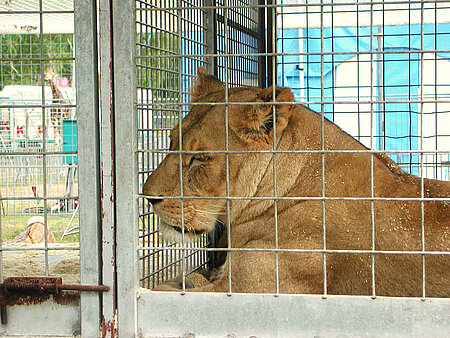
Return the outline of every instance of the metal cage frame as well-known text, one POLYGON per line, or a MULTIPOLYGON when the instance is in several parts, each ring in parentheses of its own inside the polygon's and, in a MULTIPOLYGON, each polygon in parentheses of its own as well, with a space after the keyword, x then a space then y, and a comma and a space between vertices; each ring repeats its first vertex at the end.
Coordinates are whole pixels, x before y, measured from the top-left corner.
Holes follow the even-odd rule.
MULTIPOLYGON (((138 242, 140 226, 136 215, 144 197, 138 193, 138 181, 128 176, 128 180, 117 183, 117 216, 118 224, 127 224, 125 231, 118 228, 117 246, 118 278, 118 305, 119 335, 130 336, 137 334, 144 336, 196 334, 200 336, 223 335, 269 335, 316 334, 333 335, 346 334, 367 335, 438 334, 445 331, 449 324, 445 316, 449 313, 450 305, 447 299, 416 298, 389 298, 376 296, 344 296, 326 295, 326 269, 324 265, 324 293, 320 295, 297 295, 281 294, 277 291, 271 294, 233 294, 231 285, 228 293, 220 294, 189 293, 182 290, 178 293, 154 292, 138 287, 140 265, 136 262, 150 250, 174 250, 160 245, 144 246, 138 242), (137 321, 127 321, 125 313, 137 321)), ((135 39, 131 22, 133 17, 139 22, 141 12, 149 13, 158 12, 158 8, 149 5, 144 1, 138 1, 139 6, 115 4, 114 9, 126 18, 127 24, 118 25, 116 45, 123 47, 115 57, 115 64, 121 67, 115 75, 115 83, 123 83, 128 94, 124 96, 121 88, 121 99, 116 104, 120 128, 116 128, 115 138, 120 146, 116 153, 118 175, 124 179, 130 171, 142 175, 146 174, 139 165, 139 156, 146 154, 168 154, 168 149, 141 149, 134 138, 130 144, 129 131, 141 132, 136 115, 131 118, 127 113, 131 110, 136 111, 146 105, 140 103, 133 86, 139 79, 122 70, 142 66, 144 57, 132 53, 135 39)), ((225 41, 223 52, 214 53, 214 48, 198 53, 186 53, 189 58, 222 59, 224 69, 229 70, 228 58, 245 56, 249 54, 229 51, 225 41)), ((365 5, 372 14, 374 6, 382 6, 383 2, 372 2, 332 3, 310 2, 311 7, 304 3, 305 8, 314 8, 317 15, 323 17, 325 8, 341 5, 350 6, 365 5)), ((194 5, 190 2, 177 1, 176 5, 162 10, 181 13, 188 8, 207 11, 218 9, 211 2, 206 6, 194 5)), ((186 108, 186 93, 179 77, 178 82, 178 104, 169 102, 164 105, 174 105, 175 114, 180 121, 186 108)), ((227 32, 228 18, 226 9, 236 8, 236 4, 225 1, 218 4, 224 12, 222 21, 227 32)), ((331 103, 324 98, 324 82, 322 78, 320 99, 312 102, 321 106, 322 125, 324 120, 324 105, 331 103)), ((296 6, 270 2, 247 5, 254 8, 259 6, 272 9, 296 6)), ((265 58, 268 62, 281 53, 259 51, 251 56, 265 58)), ((323 249, 313 251, 324 255, 335 252, 360 252, 349 250, 328 250, 324 244, 323 249)), ((363 251, 373 258, 380 253, 413 253, 381 251, 373 249, 363 251)), ((233 84, 226 70, 222 78, 227 89, 233 84)), ((183 245, 177 248, 185 258, 192 247, 183 245)), ((443 151, 408 150, 409 154, 438 153, 443 151)), ((446 251, 433 253, 422 250, 413 252, 419 255, 436 254, 448 255, 446 251)), ((274 29, 266 41, 276 45, 277 37, 274 29)), ((380 101, 372 95, 365 103, 372 107, 380 101)), ((424 0, 413 3, 422 8, 421 24, 423 37, 423 20, 424 0)), ((276 67, 271 67, 271 75, 271 83, 275 84, 277 73, 276 67)), ((187 55, 175 53, 171 56, 158 56, 162 59, 172 57, 179 60, 187 55)), ((285 250, 276 248, 272 250, 262 250, 276 253, 286 251, 304 252, 304 250, 285 250)), ((368 54, 373 61, 378 52, 372 50, 356 54, 368 54)), ((319 56, 322 71, 325 64, 323 51, 315 54, 319 56)), ((316 199, 322 201, 337 199, 326 196, 322 187, 323 195, 316 199)), ((209 252, 221 249, 200 247, 195 250, 209 252)), ((427 101, 422 96, 417 100, 410 100, 423 105, 427 101)), ((228 246, 224 251, 234 251, 245 250, 228 246)), ((183 75, 181 62, 177 62, 178 72, 183 75)), ((373 202, 378 199, 373 196, 362 199, 373 202)), ((182 51, 181 37, 178 41, 178 51, 182 51)), ((276 12, 272 11, 272 22, 276 22, 276 12)), ((355 196, 338 199, 359 200, 355 196)), ((376 150, 361 151, 372 155, 376 150)), ((323 154, 330 152, 323 149, 316 152, 323 154)), ((275 159, 279 151, 271 150, 275 159)), ((228 195, 226 200, 239 199, 228 195)), ((226 108, 234 103, 224 102, 226 108)), ((324 37, 322 32, 321 43, 323 49, 324 37)), ((178 199, 193 197, 180 195, 178 199)), ((396 153, 400 151, 392 150, 385 153, 396 153)), ((184 19, 176 17, 178 24, 184 19)), ((225 150, 226 156, 234 152, 225 150)), ((305 51, 293 54, 306 55, 305 51)), ((214 69, 206 60, 207 67, 214 69)), ((342 105, 347 101, 334 102, 342 105)), ((275 200, 287 199, 276 196, 275 200)), ((189 153, 182 150, 174 153, 189 153)), ((424 197, 413 200, 424 201, 424 197)), ((183 266, 182 273, 188 272, 183 266)), ((323 224, 324 234, 327 225, 323 224)), ((339 53, 332 52, 327 54, 334 55, 339 53)), ((226 32, 223 38, 228 39, 226 32)), ((323 18, 321 28, 323 33, 323 18)), ((444 99, 438 102, 448 102, 444 99)))
MULTIPOLYGON (((42 94, 39 103, 33 103, 42 113, 42 149, 19 151, 1 151, 0 156, 43 157, 43 163, 35 165, 44 172, 43 186, 46 187, 45 176, 47 158, 54 156, 68 156, 71 166, 76 155, 78 159, 79 181, 79 195, 69 197, 80 200, 80 204, 90 207, 82 207, 79 215, 80 231, 80 244, 69 248, 54 247, 47 240, 47 227, 45 227, 45 243, 39 248, 7 248, 0 245, 0 257, 5 251, 30 250, 39 250, 45 258, 45 275, 49 274, 49 254, 58 250, 75 250, 80 252, 80 275, 81 283, 93 285, 101 284, 101 259, 100 236, 101 232, 100 187, 99 117, 97 59, 97 32, 96 5, 95 1, 82 1, 58 3, 52 1, 38 0, 33 2, 6 2, 0 12, 0 16, 5 19, 2 29, 17 28, 6 34, 22 34, 19 27, 13 23, 21 19, 27 23, 36 23, 21 28, 27 33, 37 34, 40 52, 29 59, 25 57, 6 59, 2 58, 0 62, 13 62, 33 63, 39 70, 39 78, 44 80, 45 64, 53 61, 76 62, 73 79, 76 84, 76 104, 52 100, 42 94), (54 111, 77 108, 78 136, 78 148, 53 149, 47 145, 48 129, 50 120, 46 118, 47 111, 54 111), (43 54, 44 41, 43 34, 62 33, 72 34, 76 43, 73 49, 75 55, 53 56, 48 57, 43 54), (12 10, 5 10, 7 5, 12 5, 12 10)), ((99 333, 101 316, 100 295, 96 291, 81 294, 80 300, 73 297, 64 303, 56 303, 54 298, 26 302, 21 306, 11 306, 7 308, 8 322, 0 326, 1 334, 16 335, 76 336, 80 334, 84 336, 95 336, 99 333)), ((55 198, 44 189, 43 197, 15 196, 0 197, 0 201, 9 200, 44 200, 44 223, 47 224, 47 209, 48 201, 55 198)), ((43 80, 39 84, 43 94, 47 85, 43 80)), ((2 297, 2 316, 4 309, 5 301, 2 297)), ((27 103, 24 108, 30 107, 27 103)), ((30 76, 34 74, 24 74, 30 76)))
MULTIPOLYGON (((286 71, 285 67, 296 63, 303 77, 309 69, 301 69, 305 58, 313 58, 320 72, 315 85, 297 85, 301 98, 298 104, 315 105, 320 109, 322 128, 330 105, 336 105, 355 104, 355 100, 328 98, 329 83, 335 84, 336 73, 331 72, 330 79, 324 79, 324 69, 335 62, 340 55, 354 54, 358 62, 367 56, 370 71, 369 92, 364 94, 358 77, 358 100, 365 96, 364 103, 372 120, 379 106, 398 102, 373 90, 384 68, 377 74, 373 66, 385 56, 404 53, 418 56, 422 62, 426 53, 438 53, 450 53, 450 47, 424 49, 425 31, 427 6, 434 6, 436 19, 450 8, 450 1, 400 0, 298 0, 138 0, 134 1, 75 0, 73 10, 62 12, 74 15, 75 26, 78 133, 78 150, 61 153, 78 157, 80 203, 90 208, 80 208, 80 246, 81 284, 106 284, 111 290, 101 295, 91 292, 82 294, 80 302, 55 306, 51 300, 37 306, 11 308, 11 324, 1 332, 9 334, 28 334, 97 336, 100 329, 103 337, 211 336, 378 335, 441 335, 449 330, 450 300, 428 297, 424 287, 421 298, 381 297, 376 294, 375 267, 372 263, 372 294, 367 296, 327 295, 327 254, 364 253, 373 261, 378 254, 418 255, 424 267, 427 255, 450 255, 448 251, 427 251, 423 245, 424 221, 422 216, 422 250, 408 251, 375 250, 373 202, 380 200, 372 192, 370 197, 327 197, 324 182, 324 155, 332 152, 323 148, 313 151, 280 151, 275 149, 263 151, 273 157, 275 182, 277 157, 292 153, 313 152, 322 156, 322 195, 317 197, 283 197, 277 195, 276 184, 272 196, 256 198, 230 196, 227 170, 227 212, 230 213, 230 201, 238 199, 271 199, 275 204, 274 233, 278 232, 276 207, 280 200, 305 199, 323 202, 337 200, 367 201, 371 206, 372 245, 370 250, 335 250, 326 247, 327 225, 323 217, 323 247, 315 250, 272 248, 257 251, 274 253, 278 281, 278 254, 286 252, 314 252, 323 257, 323 293, 315 295, 282 294, 277 283, 274 293, 246 294, 235 293, 229 277, 227 293, 191 293, 186 290, 185 276, 201 267, 219 265, 224 253, 248 251, 244 248, 232 248, 228 232, 226 248, 216 248, 222 230, 205 236, 193 244, 169 245, 160 238, 157 218, 141 190, 144 181, 167 153, 182 155, 189 152, 168 150, 167 133, 188 112, 189 88, 200 65, 225 82, 225 92, 235 86, 252 86, 267 87, 276 84, 286 71), (415 34, 421 47, 413 51, 376 50, 377 34, 375 28, 379 14, 398 5, 417 14, 409 20, 420 29, 415 34), (356 12, 369 19, 370 33, 359 31, 354 36, 368 38, 368 50, 344 51, 329 50, 325 41, 338 38, 332 30, 326 39, 324 23, 342 5, 347 16, 356 12), (314 38, 284 35, 284 22, 278 20, 280 16, 291 14, 296 9, 314 30, 304 34, 318 34, 316 49, 285 50, 280 41, 314 38), (183 275, 182 289, 178 292, 157 292, 149 290, 161 281, 169 279, 178 273, 183 275), (43 313, 52 318, 37 328, 22 325, 23 319, 32 324, 43 313), (236 76, 244 69, 245 76, 236 76), (70 318, 68 324, 60 318, 70 318)), ((450 104, 450 100, 439 96, 429 97, 424 94, 424 82, 420 80, 417 93, 401 101, 407 104, 416 104, 422 124, 425 105, 450 104)), ((421 149, 384 149, 384 153, 419 158, 417 166, 423 174, 426 170, 425 155, 450 154, 450 149, 421 149)), ((38 0, 41 7, 32 13, 39 18, 42 33, 45 0, 38 0)), ((370 154, 373 183, 373 156, 380 151, 371 146, 370 150, 347 152, 370 154)), ((426 202, 421 175, 422 195, 418 198, 393 199, 408 201, 426 202)), ((228 156, 240 152, 228 150, 228 133, 226 133, 226 150, 216 152, 228 156)), ((370 146, 375 145, 374 128, 369 129, 370 146)), ((210 103, 224 105, 226 114, 234 102, 210 103)), ((182 200, 194 197, 181 194, 172 198, 182 200)), ((417 70, 423 80, 423 61, 417 70)), ((43 109, 53 106, 43 102, 37 106, 43 109)), ((43 248, 47 261, 49 247, 43 248)), ((427 276, 422 270, 422 285, 427 276)), ((222 228, 229 229, 231 224, 223 224, 222 228)), ((417 139, 423 144, 423 133, 417 139)), ((6 250, 0 245, 0 256, 6 250)))

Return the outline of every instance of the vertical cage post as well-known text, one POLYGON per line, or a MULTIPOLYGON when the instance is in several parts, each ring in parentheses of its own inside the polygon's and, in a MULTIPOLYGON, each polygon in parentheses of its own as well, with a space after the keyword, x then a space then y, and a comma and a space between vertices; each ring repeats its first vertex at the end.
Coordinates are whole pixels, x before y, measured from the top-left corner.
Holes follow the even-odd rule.
MULTIPOLYGON (((278 252, 279 246, 278 238, 279 240, 278 225, 278 202, 276 198, 278 194, 277 187, 277 158, 276 154, 277 146, 277 141, 275 135, 277 135, 276 123, 277 119, 276 112, 276 94, 277 74, 276 67, 277 66, 273 67, 270 71, 272 75, 272 83, 269 84, 272 86, 273 106, 272 105, 273 132, 273 138, 272 147, 273 151, 272 157, 273 169, 273 178, 272 182, 273 186, 273 194, 274 198, 273 202, 274 212, 274 234, 275 242, 274 240, 275 248, 275 282, 276 286, 275 291, 275 296, 279 297, 280 291, 279 260, 279 256, 278 252)), ((272 46, 276 46, 277 42, 277 36, 276 25, 272 27, 271 36, 272 46)), ((277 21, 277 15, 276 8, 270 12, 272 19, 273 23, 277 21)), ((274 63, 276 66, 276 56, 270 56, 270 59, 274 59, 274 63)))
POLYGON ((102 271, 103 283, 111 286, 110 291, 103 294, 102 310, 103 310, 102 316, 103 336, 114 337, 115 317, 115 309, 116 305, 115 294, 115 226, 115 216, 114 171, 114 149, 113 144, 114 136, 113 95, 112 76, 113 70, 112 66, 113 61, 112 48, 111 4, 109 0, 101 0, 98 2, 99 10, 99 71, 101 80, 100 87, 101 127, 101 152, 102 164, 100 176, 102 184, 101 188, 102 220, 103 227, 101 235, 102 237, 102 254, 103 258, 102 271))
POLYGON ((378 114, 378 134, 377 136, 379 140, 378 147, 381 150, 385 149, 385 104, 383 103, 385 99, 384 94, 384 55, 383 53, 384 49, 384 45, 383 28, 380 26, 378 26, 377 39, 378 46, 377 51, 380 53, 377 53, 377 83, 376 87, 378 92, 378 98, 379 102, 377 116, 378 114))
MULTIPOLYGON (((269 32, 277 32, 276 16, 272 14, 275 10, 276 13, 276 7, 273 6, 273 0, 266 0, 267 8, 267 53, 275 55, 277 50, 276 45, 276 41, 274 42, 269 32)), ((267 75, 267 79, 266 86, 270 85, 277 82, 277 61, 275 56, 267 56, 267 69, 266 73, 267 75)))
POLYGON ((217 44, 216 19, 216 9, 212 7, 215 5, 215 0, 205 0, 205 5, 207 8, 204 14, 204 22, 206 22, 205 38, 204 41, 206 42, 205 51, 208 56, 207 59, 206 68, 209 74, 215 74, 217 77, 217 58, 211 55, 217 53, 217 44))
MULTIPOLYGON (((258 23, 259 27, 258 30, 259 34, 258 49, 258 53, 262 54, 266 53, 266 7, 259 7, 259 14, 258 23)), ((258 83, 259 87, 264 88, 268 86, 267 79, 267 55, 260 55, 258 58, 259 63, 258 68, 258 83)), ((259 0, 259 6, 265 6, 265 0, 259 0)), ((269 33, 270 29, 267 30, 269 33)))
POLYGON ((115 176, 116 182, 115 186, 116 196, 116 237, 117 295, 118 337, 135 337, 137 321, 136 300, 136 293, 138 285, 138 256, 137 252, 138 238, 138 198, 137 147, 137 116, 135 107, 137 97, 136 90, 137 86, 135 65, 136 31, 135 3, 128 1, 114 1, 112 8, 112 19, 114 30, 113 34, 114 100, 115 176))
MULTIPOLYGON (((75 71, 77 87, 78 146, 79 192, 79 198, 81 206, 79 219, 80 227, 80 247, 81 283, 95 285, 101 283, 100 256, 100 245, 101 221, 99 168, 100 170, 99 141, 98 80, 97 55, 96 2, 90 0, 74 1, 75 21, 75 37, 76 41, 75 52, 77 64, 75 71)), ((90 292, 81 294, 81 334, 86 337, 98 334, 100 317, 100 295, 96 292, 90 292)))

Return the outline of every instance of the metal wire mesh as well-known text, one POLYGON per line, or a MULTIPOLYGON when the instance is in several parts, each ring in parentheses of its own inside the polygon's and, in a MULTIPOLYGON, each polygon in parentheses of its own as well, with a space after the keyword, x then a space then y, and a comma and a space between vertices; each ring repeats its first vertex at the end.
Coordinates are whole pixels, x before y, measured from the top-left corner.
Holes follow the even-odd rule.
MULTIPOLYGON (((185 54, 202 54, 204 49, 203 34, 206 25, 202 22, 204 12, 201 8, 189 9, 193 6, 197 7, 201 5, 201 1, 183 1, 180 8, 175 11, 170 10, 178 5, 177 0, 156 2, 136 1, 137 17, 137 62, 138 84, 138 114, 139 118, 138 135, 140 149, 168 149, 169 145, 168 135, 178 122, 180 116, 187 114, 187 106, 181 103, 187 102, 189 89, 187 84, 191 82, 197 68, 206 63, 202 57, 188 57, 184 60, 179 57, 185 54)), ((140 253, 141 287, 153 287, 163 280, 173 278, 183 270, 190 272, 205 263, 205 255, 192 249, 184 255, 172 244, 166 244, 174 250, 145 250, 140 253)), ((157 230, 158 220, 147 201, 140 200, 139 242, 144 248, 165 243, 157 230)), ((139 157, 139 166, 140 170, 139 181, 142 186, 148 174, 163 160, 163 154, 141 153, 139 157)), ((206 239, 200 239, 191 248, 204 245, 206 239)))
MULTIPOLYGON (((225 83, 225 91, 235 86, 268 86, 277 84, 291 88, 297 101, 322 114, 322 148, 318 150, 302 150, 282 151, 274 149, 265 152, 273 154, 274 182, 278 179, 276 172, 276 159, 279 154, 321 153, 322 162, 320 195, 314 197, 278 196, 275 183, 272 197, 242 197, 229 195, 227 182, 227 215, 229 220, 229 202, 239 200, 275 200, 274 234, 278 238, 277 201, 322 201, 322 249, 279 248, 276 240, 274 249, 232 247, 229 236, 227 245, 221 248, 205 247, 203 240, 195 250, 200 259, 186 269, 174 269, 174 263, 194 252, 191 246, 171 246, 162 240, 157 230, 158 220, 145 198, 140 200, 141 239, 142 286, 152 288, 161 281, 203 265, 207 252, 269 252, 275 254, 275 294, 279 294, 278 254, 316 253, 321 255, 323 264, 323 295, 327 294, 328 285, 327 278, 332 273, 327 266, 327 258, 337 254, 366 254, 368 271, 365 272, 371 294, 376 297, 375 265, 381 255, 416 255, 422 263, 422 296, 426 298, 425 283, 425 256, 448 255, 448 247, 438 251, 425 251, 424 202, 434 200, 425 197, 423 187, 424 177, 448 180, 450 135, 447 127, 450 123, 449 85, 444 75, 449 67, 449 3, 440 1, 384 2, 369 1, 343 2, 295 1, 254 1, 181 1, 137 2, 138 34, 137 67, 139 83, 152 76, 159 80, 138 88, 140 186, 167 154, 202 154, 185 150, 169 151, 168 133, 187 113, 188 89, 199 66, 204 66, 225 83), (370 154, 384 152, 405 170, 421 177, 422 192, 420 197, 375 198, 373 186, 374 155, 370 155, 371 185, 370 196, 328 196, 325 178, 325 155, 345 152, 325 149, 323 130, 326 118, 367 146, 369 150, 347 152, 370 154), (422 207, 421 242, 409 250, 376 249, 376 203, 395 202, 418 203, 422 207), (363 206, 371 216, 369 247, 363 249, 327 248, 326 206, 336 201, 355 201, 355 206, 363 206), (204 24, 213 18, 213 27, 204 24), (158 36, 152 47, 148 41, 158 36)), ((223 196, 198 197, 184 195, 182 191, 176 196, 162 196, 166 199, 223 199, 223 196)), ((228 162, 228 156, 246 152, 230 151, 227 146, 225 150, 203 152, 209 154, 225 154, 228 162)), ((224 103, 207 102, 211 105, 225 106, 226 115, 233 103, 226 99, 224 103)), ((228 293, 233 292, 230 277, 228 293)), ((448 198, 435 198, 440 201, 448 198)))
POLYGON ((36 266, 35 271, 28 271, 29 275, 59 273, 54 270, 55 264, 67 258, 63 250, 78 250, 78 199, 76 116, 74 67, 73 2, 44 0, 20 1, 1 1, 0 6, 0 203, 0 209, 1 251, 9 254, 3 254, 1 279, 17 272, 11 271, 10 257, 12 252, 28 252, 23 256, 13 257, 19 266, 36 266), (22 243, 21 231, 29 232, 30 224, 43 224, 43 241, 39 245, 28 238, 29 247, 18 247, 15 243, 22 243), (61 242, 70 246, 61 246, 61 242))
POLYGON ((230 9, 221 9, 224 5, 223 1, 216 2, 217 10, 215 14, 217 22, 216 33, 216 39, 217 49, 214 53, 223 55, 234 54, 242 54, 241 56, 221 57, 215 58, 218 78, 224 80, 227 75, 229 86, 258 86, 259 80, 258 56, 247 56, 250 54, 255 54, 259 52, 261 42, 260 25, 260 14, 258 8, 246 7, 248 1, 229 1, 230 9))

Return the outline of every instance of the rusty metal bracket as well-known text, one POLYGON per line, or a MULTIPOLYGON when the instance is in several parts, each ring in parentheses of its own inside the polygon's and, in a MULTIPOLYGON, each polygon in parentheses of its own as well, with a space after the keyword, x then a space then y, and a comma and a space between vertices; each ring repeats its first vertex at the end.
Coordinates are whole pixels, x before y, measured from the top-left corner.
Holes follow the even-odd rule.
POLYGON ((62 284, 62 278, 58 277, 10 277, 5 280, 4 283, 0 283, 0 309, 1 321, 2 325, 7 324, 7 313, 6 309, 7 303, 7 298, 13 295, 16 296, 39 296, 52 294, 57 296, 62 290, 85 291, 104 292, 108 292, 110 288, 108 286, 100 285, 78 285, 62 284))

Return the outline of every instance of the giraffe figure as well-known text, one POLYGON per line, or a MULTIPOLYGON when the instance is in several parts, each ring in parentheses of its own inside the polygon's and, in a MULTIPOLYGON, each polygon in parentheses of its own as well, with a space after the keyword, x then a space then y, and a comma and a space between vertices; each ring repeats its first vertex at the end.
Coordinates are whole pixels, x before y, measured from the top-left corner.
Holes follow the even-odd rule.
MULTIPOLYGON (((62 143, 62 120, 70 118, 71 114, 71 109, 67 107, 52 107, 50 110, 51 123, 52 123, 54 130, 55 143, 58 145, 62 143)), ((52 103, 55 105, 65 105, 69 104, 65 99, 63 95, 57 86, 55 82, 56 76, 51 69, 52 68, 47 68, 45 73, 44 80, 48 82, 51 88, 52 92, 52 103)))

